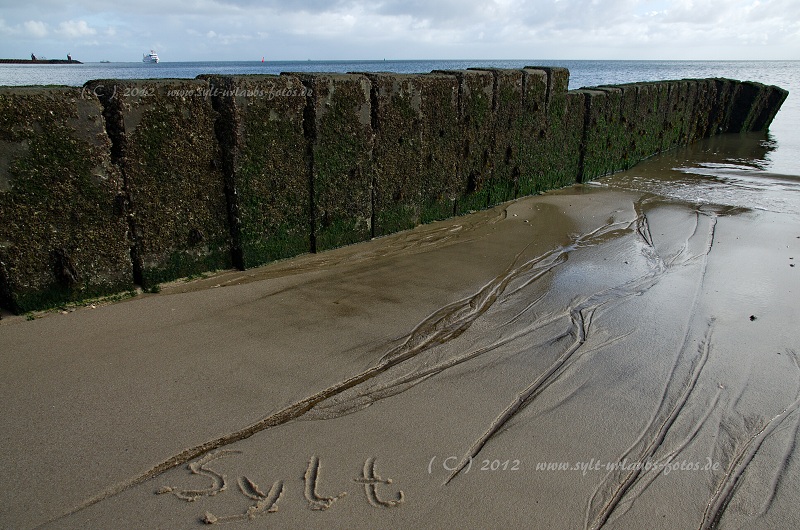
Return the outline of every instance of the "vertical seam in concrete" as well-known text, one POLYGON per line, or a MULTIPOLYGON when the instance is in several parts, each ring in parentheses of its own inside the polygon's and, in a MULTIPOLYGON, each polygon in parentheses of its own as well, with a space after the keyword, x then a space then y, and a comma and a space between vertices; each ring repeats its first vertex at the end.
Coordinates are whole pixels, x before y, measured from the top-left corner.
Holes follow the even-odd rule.
MULTIPOLYGON (((488 182, 494 181, 495 171, 494 159, 497 154, 498 145, 497 144, 497 115, 499 104, 499 72, 495 69, 487 69, 475 68, 472 70, 488 72, 492 74, 492 94, 491 117, 491 135, 489 143, 489 147, 491 154, 490 159, 493 161, 491 165, 491 173, 488 182)), ((486 201, 485 208, 491 207, 494 203, 491 195, 492 189, 490 186, 486 195, 486 201)))
MULTIPOLYGON (((634 116, 630 117, 633 120, 634 126, 633 134, 640 138, 643 141, 644 145, 648 145, 647 142, 642 135, 647 135, 647 130, 643 127, 638 114, 641 108, 640 106, 641 86, 637 84, 634 88, 635 92, 634 107, 634 116), (635 128, 640 127, 638 131, 635 128)), ((637 153, 634 153, 634 161, 631 167, 639 162, 641 156, 637 153)), ((644 154, 645 159, 653 154, 644 154)))
MULTIPOLYGON (((553 76, 552 69, 546 68, 542 70, 546 72, 546 77, 547 81, 546 86, 545 103, 545 107, 544 111, 548 117, 548 122, 551 103, 553 76)), ((548 126, 549 128, 549 122, 548 126)))
POLYGON ((585 179, 585 164, 586 150, 588 142, 588 135, 590 123, 591 100, 589 92, 584 92, 584 112, 583 127, 579 149, 578 173, 577 175, 576 182, 583 183, 585 179))
MULTIPOLYGON (((497 142, 497 125, 499 101, 499 73, 495 70, 489 70, 492 75, 492 120, 490 148, 492 156, 491 173, 489 181, 494 183, 496 176, 496 170, 495 159, 498 147, 497 142)), ((494 204, 492 196, 492 186, 490 186, 487 194, 487 198, 485 208, 489 208, 494 204)))
MULTIPOLYGON (((665 112, 662 118, 661 129, 663 133, 667 131, 666 125, 670 115, 671 111, 670 105, 672 96, 673 86, 675 86, 673 82, 669 82, 666 86, 667 86, 666 97, 666 105, 665 112)), ((666 134, 662 134, 660 152, 664 152, 665 148, 666 134)))
POLYGON ((315 99, 317 95, 317 88, 314 82, 314 78, 307 78, 303 77, 299 78, 306 89, 306 102, 303 115, 303 127, 306 144, 306 151, 305 155, 308 187, 309 199, 309 238, 310 246, 309 250, 312 254, 317 252, 316 233, 316 208, 314 178, 314 149, 317 135, 316 126, 316 104, 315 99))
POLYGON ((496 115, 499 105, 499 99, 498 95, 499 89, 499 74, 495 69, 491 69, 486 70, 491 73, 493 82, 492 89, 492 110, 493 126, 496 122, 496 115))
MULTIPOLYGON (((374 140, 370 158, 369 165, 371 174, 370 185, 370 198, 371 202, 370 221, 370 232, 371 238, 375 238, 377 233, 376 227, 377 223, 377 201, 378 185, 377 176, 375 170, 376 165, 374 140)), ((370 125, 373 138, 377 138, 379 127, 378 104, 378 86, 372 76, 365 76, 370 84, 370 125)))
MULTIPOLYGON (((465 117, 466 111, 464 107, 464 88, 465 84, 464 75, 456 72, 455 75, 458 82, 457 103, 457 118, 458 128, 466 133, 466 128, 465 117)), ((467 177, 464 171, 465 163, 465 156, 458 156, 456 159, 457 182, 464 182, 467 177)), ((452 215, 457 217, 458 211, 459 193, 454 194, 452 215)), ((461 153, 464 149, 464 143, 459 143, 458 148, 461 153)))
MULTIPOLYGON (((519 198, 521 175, 520 165, 522 162, 522 153, 526 150, 523 150, 523 143, 531 141, 531 138, 524 138, 520 135, 517 148, 518 152, 518 160, 513 172, 514 176, 514 199, 519 198)), ((522 78, 521 108, 523 109, 523 113, 525 113, 527 109, 527 95, 528 75, 524 68, 520 69, 522 78)))
POLYGON ((221 153, 221 171, 223 179, 223 188, 226 200, 227 214, 231 244, 230 252, 233 266, 241 270, 245 270, 244 256, 241 235, 241 222, 239 209, 238 192, 236 186, 236 159, 238 155, 239 140, 237 126, 238 122, 237 107, 235 97, 234 82, 232 78, 220 76, 205 78, 211 97, 212 108, 217 112, 214 124, 214 131, 221 153), (213 86, 218 82, 220 87, 213 86))
POLYGON ((0 251, 0 308, 5 308, 14 313, 18 313, 18 308, 14 302, 11 292, 11 287, 9 283, 8 276, 6 269, 6 264, 3 258, 3 253, 0 251))
POLYGON ((697 81, 693 80, 688 80, 687 85, 687 109, 690 105, 692 110, 688 110, 686 114, 689 118, 685 128, 685 136, 683 142, 684 144, 688 145, 693 142, 696 134, 697 120, 697 116, 695 112, 699 103, 699 87, 697 81), (694 95, 691 99, 689 96, 692 92, 692 86, 694 95))
POLYGON ((140 244, 135 217, 135 203, 131 193, 129 180, 126 169, 127 159, 126 145, 127 141, 121 101, 118 86, 114 84, 113 89, 109 95, 104 85, 98 84, 91 88, 90 92, 96 96, 103 107, 104 130, 111 143, 110 159, 112 164, 118 168, 122 177, 122 199, 123 203, 122 212, 125 216, 128 227, 133 283, 140 286, 144 284, 140 244))

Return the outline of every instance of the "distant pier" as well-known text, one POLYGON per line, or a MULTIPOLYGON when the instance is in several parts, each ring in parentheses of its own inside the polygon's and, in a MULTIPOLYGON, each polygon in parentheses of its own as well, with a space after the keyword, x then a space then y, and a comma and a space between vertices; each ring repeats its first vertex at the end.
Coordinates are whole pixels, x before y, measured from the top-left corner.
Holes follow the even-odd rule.
POLYGON ((34 60, 28 59, 0 59, 0 64, 83 64, 82 62, 72 59, 68 60, 64 59, 38 59, 34 60))

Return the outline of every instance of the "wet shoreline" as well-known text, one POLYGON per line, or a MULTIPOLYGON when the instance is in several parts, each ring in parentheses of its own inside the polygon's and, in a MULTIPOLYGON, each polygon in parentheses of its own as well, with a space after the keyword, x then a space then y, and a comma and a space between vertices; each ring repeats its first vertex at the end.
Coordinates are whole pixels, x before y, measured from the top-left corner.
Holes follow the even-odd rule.
POLYGON ((571 187, 325 253, 303 256, 261 268, 166 285, 160 294, 28 322, 17 316, 0 323, 6 354, 0 360, 8 381, 0 395, 10 412, 3 421, 4 524, 28 529, 51 521, 46 527, 170 526, 197 527, 228 521, 247 526, 387 528, 423 524, 445 527, 538 526, 594 528, 796 526, 800 371, 796 348, 798 272, 792 264, 800 258, 800 179, 750 169, 726 147, 713 146, 721 158, 709 157, 701 146, 657 158, 593 184, 571 187))

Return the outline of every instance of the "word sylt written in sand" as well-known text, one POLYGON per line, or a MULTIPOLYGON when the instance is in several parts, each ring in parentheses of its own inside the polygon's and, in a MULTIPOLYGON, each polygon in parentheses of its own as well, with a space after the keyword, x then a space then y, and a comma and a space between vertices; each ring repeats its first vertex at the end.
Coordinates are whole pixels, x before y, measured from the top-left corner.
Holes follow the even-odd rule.
MULTIPOLYGON (((284 482, 280 480, 273 483, 268 492, 264 493, 257 484, 245 476, 240 476, 237 481, 241 494, 256 502, 243 513, 221 516, 206 512, 202 520, 208 524, 252 520, 259 516, 278 512, 278 503, 286 489, 284 482)), ((224 457, 241 453, 238 451, 222 450, 205 455, 199 459, 188 464, 187 468, 194 474, 206 477, 212 481, 207 488, 197 489, 182 489, 177 487, 165 486, 157 490, 155 494, 165 494, 170 493, 187 502, 193 502, 199 498, 214 496, 228 489, 226 476, 210 468, 209 464, 224 457)), ((371 457, 365 461, 361 475, 352 481, 362 485, 368 502, 374 507, 391 508, 399 506, 405 502, 403 490, 396 491, 393 499, 388 499, 379 494, 378 486, 391 485, 394 481, 378 476, 376 469, 375 458, 371 457)), ((346 496, 347 492, 331 497, 321 496, 318 492, 319 475, 321 466, 319 458, 314 455, 310 460, 304 476, 304 496, 311 510, 327 510, 337 501, 346 496)))

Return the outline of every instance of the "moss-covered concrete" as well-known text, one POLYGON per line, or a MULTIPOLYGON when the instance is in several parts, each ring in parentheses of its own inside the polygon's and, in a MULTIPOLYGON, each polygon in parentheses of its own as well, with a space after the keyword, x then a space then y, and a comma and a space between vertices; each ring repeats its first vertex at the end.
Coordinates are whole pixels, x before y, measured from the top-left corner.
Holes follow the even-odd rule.
POLYGON ((100 94, 106 106, 107 120, 118 114, 121 127, 109 132, 119 151, 117 162, 123 172, 134 234, 134 265, 142 285, 147 288, 163 282, 212 270, 232 267, 230 234, 222 170, 222 154, 215 129, 218 114, 212 107, 210 86, 206 80, 160 80, 97 81, 86 84, 89 91, 100 94))
POLYGON ((685 134, 687 129, 686 121, 691 108, 691 104, 688 100, 689 88, 689 83, 685 81, 669 81, 667 94, 668 102, 664 117, 664 140, 662 148, 666 150, 672 149, 686 143, 686 138, 685 134))
POLYGON ((355 74, 313 74, 297 73, 309 93, 304 121, 311 175, 310 188, 312 215, 311 247, 316 252, 366 240, 372 237, 373 209, 371 160, 373 147, 371 85, 367 76, 355 74))
POLYGON ((375 136, 373 152, 374 235, 382 235, 413 227, 417 225, 452 216, 461 184, 458 174, 458 146, 459 142, 458 109, 459 82, 456 76, 440 73, 423 75, 368 74, 372 87, 372 122, 375 136))
POLYGON ((638 98, 637 103, 637 115, 628 121, 634 132, 638 126, 640 132, 637 143, 639 159, 647 158, 662 151, 664 139, 663 120, 668 103, 668 86, 663 83, 642 83, 636 85, 638 98))
POLYGON ((472 211, 483 209, 489 206, 492 193, 493 157, 492 159, 494 118, 493 111, 494 89, 494 76, 490 71, 480 70, 466 70, 462 71, 440 72, 455 76, 458 83, 457 105, 458 109, 458 124, 456 133, 459 140, 455 144, 456 153, 457 175, 456 203, 454 209, 455 214, 462 214, 472 211))
POLYGON ((0 89, 0 304, 16 313, 53 307, 69 302, 130 290, 133 286, 130 251, 126 241, 126 225, 121 206, 122 180, 117 168, 111 163, 110 142, 105 130, 101 105, 94 95, 75 88, 16 87, 0 89))
POLYGON ((572 184, 580 180, 581 167, 580 169, 585 116, 585 99, 583 94, 574 91, 568 92, 569 72, 566 68, 530 66, 525 68, 544 70, 547 75, 547 98, 546 105, 548 126, 546 134, 542 141, 545 155, 542 159, 544 179, 541 183, 542 189, 552 189, 572 184))
POLYGON ((663 139, 663 118, 666 106, 665 96, 666 88, 663 84, 637 83, 630 83, 607 88, 621 90, 619 124, 622 137, 618 142, 617 158, 619 162, 613 171, 627 169, 639 161, 661 151, 663 139))
POLYGON ((522 143, 523 103, 523 80, 524 74, 522 70, 489 69, 493 79, 492 127, 489 142, 489 163, 491 176, 488 187, 488 203, 492 206, 518 197, 521 171, 520 147, 522 143))
MULTIPOLYGON (((628 150, 627 139, 630 138, 626 130, 622 111, 623 89, 615 87, 601 87, 593 90, 585 90, 581 91, 585 99, 585 110, 588 114, 585 119, 585 131, 583 144, 582 179, 591 179, 628 167, 628 150)), ((626 95, 631 94, 629 89, 626 95)))
POLYGON ((311 197, 309 191, 309 171, 303 122, 308 93, 301 80, 293 76, 254 75, 250 76, 208 76, 214 105, 220 114, 216 130, 227 159, 223 164, 227 186, 226 190, 235 256, 240 255, 238 266, 248 268, 311 251, 311 197))
POLYGON ((711 80, 703 79, 694 80, 695 89, 694 106, 689 126, 688 137, 688 142, 693 142, 699 139, 707 137, 711 135, 711 118, 714 101, 716 98, 716 84, 711 80))
POLYGON ((569 73, 566 69, 534 66, 519 70, 474 70, 413 75, 381 74, 284 74, 280 76, 202 76, 196 80, 92 81, 83 88, 5 88, 0 95, 0 304, 21 312, 130 289, 134 281, 148 288, 168 280, 232 266, 246 268, 305 252, 329 249, 499 203, 506 200, 583 181, 626 168, 653 154, 723 132, 747 132, 766 129, 788 94, 778 87, 723 79, 695 79, 596 87, 568 92, 569 73))
POLYGON ((517 196, 531 195, 544 190, 548 185, 548 174, 545 169, 547 155, 548 113, 547 115, 548 77, 546 70, 534 68, 527 68, 522 70, 522 94, 519 142, 518 152, 519 172, 518 184, 516 192, 517 196))

